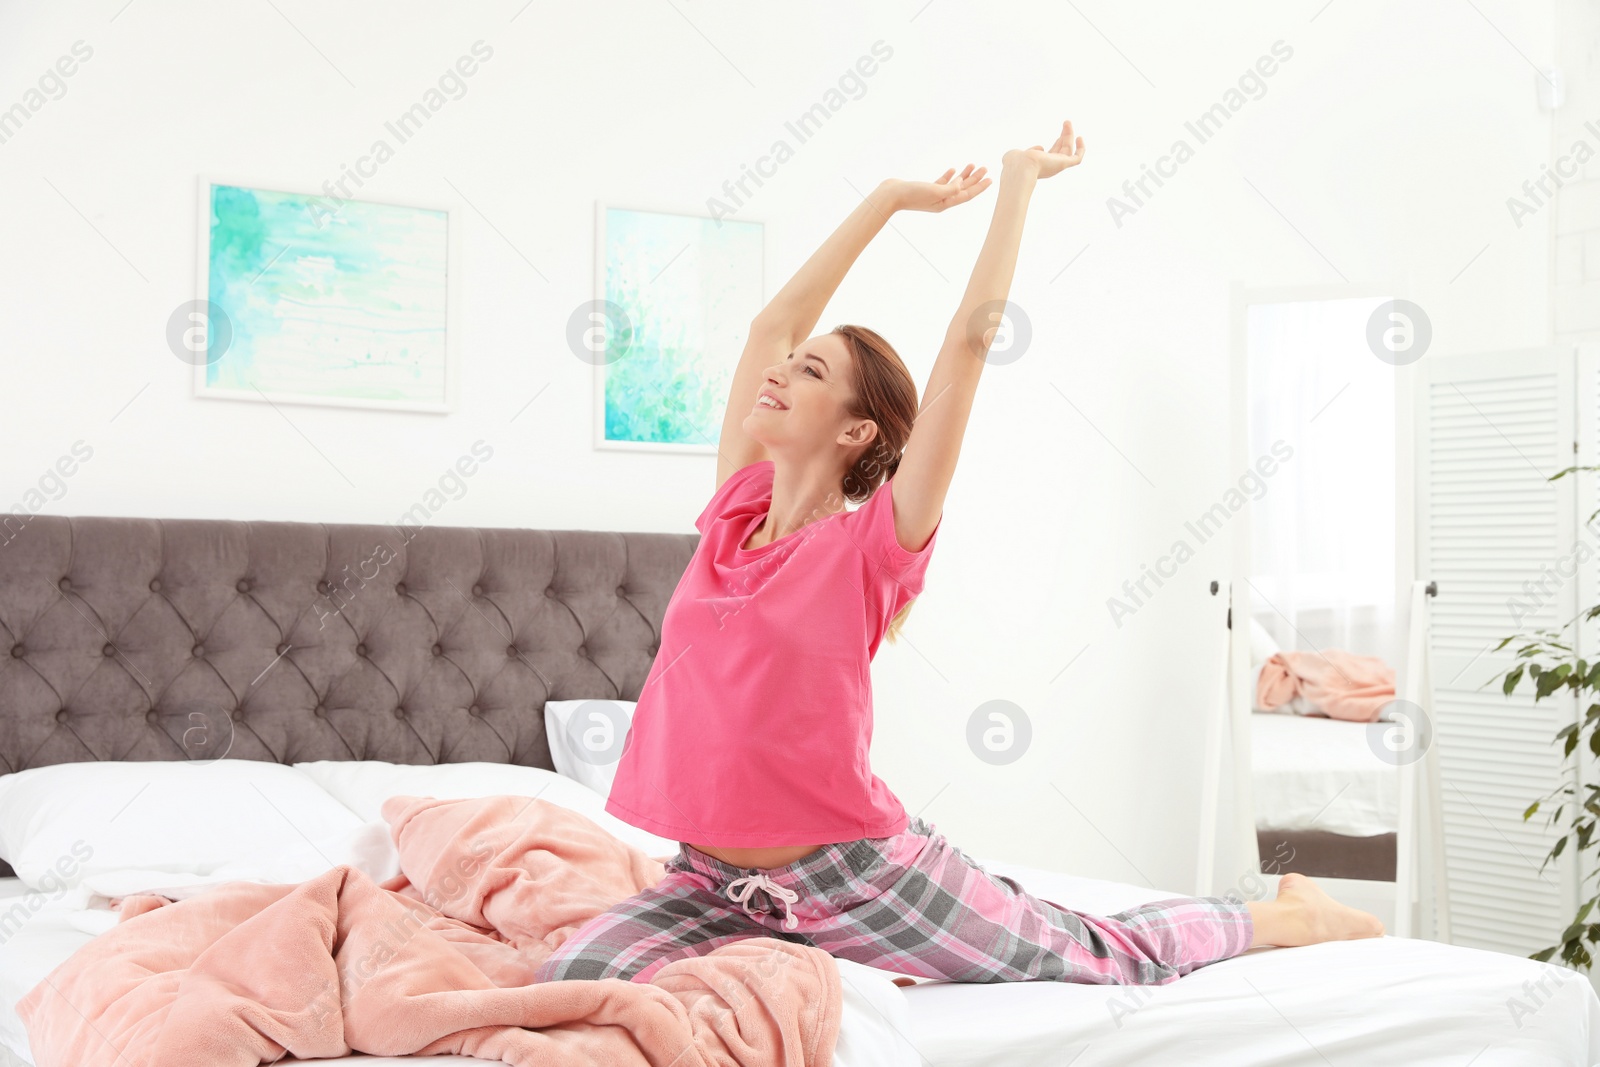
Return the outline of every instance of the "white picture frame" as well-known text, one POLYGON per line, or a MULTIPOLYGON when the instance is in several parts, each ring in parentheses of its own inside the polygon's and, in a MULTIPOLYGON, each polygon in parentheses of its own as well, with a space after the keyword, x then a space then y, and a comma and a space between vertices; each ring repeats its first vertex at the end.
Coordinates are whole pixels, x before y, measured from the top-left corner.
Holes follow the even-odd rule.
MULTIPOLYGON (((602 357, 594 361, 593 446, 598 450, 716 455, 721 431, 721 412, 726 403, 727 389, 713 390, 716 395, 716 424, 704 426, 701 442, 671 442, 616 439, 607 437, 607 365, 602 357)), ((593 309, 608 299, 607 264, 607 212, 615 210, 651 215, 674 216, 699 222, 716 221, 704 214, 613 203, 597 200, 595 206, 594 303, 586 307, 593 309)), ((728 345, 728 350, 716 357, 725 361, 729 386, 747 337, 748 325, 765 304, 765 221, 742 219, 727 220, 727 224, 754 227, 758 250, 753 257, 755 274, 753 293, 742 313, 734 316, 744 333, 742 340, 728 345)))
POLYGON ((203 354, 194 359, 193 394, 198 398, 328 407, 447 414, 458 410, 462 372, 460 355, 461 271, 461 209, 449 200, 408 198, 403 201, 359 194, 346 199, 329 196, 327 191, 299 183, 243 179, 216 173, 203 173, 198 176, 196 298, 201 303, 211 300, 212 224, 213 189, 223 187, 314 198, 335 218, 350 204, 441 213, 444 217, 444 335, 442 356, 434 359, 443 380, 431 397, 390 398, 354 395, 336 395, 292 388, 240 388, 211 382, 210 367, 221 360, 208 360, 203 354))

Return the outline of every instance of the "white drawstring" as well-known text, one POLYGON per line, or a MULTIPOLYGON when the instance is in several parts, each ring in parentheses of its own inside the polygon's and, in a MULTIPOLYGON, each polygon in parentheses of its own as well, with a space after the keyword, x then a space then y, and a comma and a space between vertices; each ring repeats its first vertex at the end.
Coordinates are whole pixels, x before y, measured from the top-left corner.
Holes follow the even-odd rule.
POLYGON ((800 896, 794 891, 786 888, 775 882, 762 872, 733 880, 724 889, 729 899, 741 905, 747 914, 755 915, 748 902, 751 895, 758 888, 766 892, 772 898, 783 902, 784 928, 792 930, 798 926, 798 920, 789 909, 789 905, 797 901, 800 896))

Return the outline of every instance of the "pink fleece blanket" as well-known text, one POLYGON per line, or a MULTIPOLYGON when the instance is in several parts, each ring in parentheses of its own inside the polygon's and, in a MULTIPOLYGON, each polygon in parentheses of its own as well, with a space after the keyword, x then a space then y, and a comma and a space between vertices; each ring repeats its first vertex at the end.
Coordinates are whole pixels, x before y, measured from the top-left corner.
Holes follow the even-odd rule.
POLYGON ((339 865, 299 885, 232 882, 179 902, 145 894, 122 901, 120 923, 79 949, 17 1004, 39 1067, 249 1067, 290 1055, 305 1059, 350 1055, 461 1054, 517 1065, 619 1065, 693 1067, 798 1064, 830 1067, 842 1010, 838 968, 824 951, 767 937, 745 939, 663 967, 648 984, 621 980, 533 982, 536 967, 586 919, 660 879, 664 867, 578 814, 538 799, 515 796, 450 801, 400 795, 383 805, 404 873, 381 886, 353 865, 339 865))
POLYGON ((1395 699, 1396 672, 1381 659, 1331 648, 1318 652, 1293 650, 1274 653, 1263 665, 1258 677, 1255 707, 1272 711, 1286 704, 1297 695, 1304 697, 1313 707, 1336 719, 1370 722, 1376 721, 1382 707, 1395 699))

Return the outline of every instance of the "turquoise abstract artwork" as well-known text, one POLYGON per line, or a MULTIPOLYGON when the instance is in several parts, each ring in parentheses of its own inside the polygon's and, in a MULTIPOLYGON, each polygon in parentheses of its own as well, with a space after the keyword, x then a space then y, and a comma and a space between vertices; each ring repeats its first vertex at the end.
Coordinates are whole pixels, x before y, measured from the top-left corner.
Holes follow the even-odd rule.
POLYGON ((449 410, 453 382, 447 335, 450 255, 448 210, 346 200, 332 213, 322 198, 307 194, 208 183, 202 186, 209 204, 205 295, 227 319, 228 332, 211 327, 197 389, 203 395, 433 411, 449 410))
POLYGON ((763 225, 758 222, 715 220, 694 216, 611 208, 603 208, 603 272, 601 297, 613 306, 626 328, 611 331, 600 371, 600 446, 713 451, 719 438, 733 370, 748 338, 748 326, 763 305, 763 225))

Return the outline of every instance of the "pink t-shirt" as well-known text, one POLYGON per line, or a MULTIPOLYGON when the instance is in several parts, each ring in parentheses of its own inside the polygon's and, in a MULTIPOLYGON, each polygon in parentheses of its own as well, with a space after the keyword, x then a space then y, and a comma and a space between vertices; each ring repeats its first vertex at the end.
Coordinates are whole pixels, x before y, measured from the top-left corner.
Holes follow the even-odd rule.
POLYGON ((909 822, 902 804, 868 766, 873 712, 869 665, 892 618, 920 591, 940 525, 918 553, 905 550, 895 536, 890 479, 859 507, 829 515, 753 550, 742 546, 764 522, 771 500, 775 464, 767 459, 738 469, 717 490, 695 524, 703 535, 664 612, 659 650, 642 690, 605 810, 631 824, 673 840, 731 848, 822 844, 898 834, 909 822))

